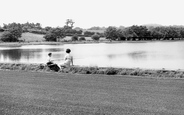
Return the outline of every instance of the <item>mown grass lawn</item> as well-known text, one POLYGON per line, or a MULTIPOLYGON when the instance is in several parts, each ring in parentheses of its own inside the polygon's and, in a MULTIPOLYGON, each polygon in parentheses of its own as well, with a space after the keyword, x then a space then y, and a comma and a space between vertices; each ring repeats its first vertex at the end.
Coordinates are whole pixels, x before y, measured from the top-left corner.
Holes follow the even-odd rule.
POLYGON ((140 77, 122 76, 93 75, 79 74, 69 74, 50 72, 41 72, 19 71, 4 71, 0 70, 0 115, 183 115, 184 111, 184 86, 183 88, 184 81, 181 79, 176 80, 172 79, 153 79, 140 77))

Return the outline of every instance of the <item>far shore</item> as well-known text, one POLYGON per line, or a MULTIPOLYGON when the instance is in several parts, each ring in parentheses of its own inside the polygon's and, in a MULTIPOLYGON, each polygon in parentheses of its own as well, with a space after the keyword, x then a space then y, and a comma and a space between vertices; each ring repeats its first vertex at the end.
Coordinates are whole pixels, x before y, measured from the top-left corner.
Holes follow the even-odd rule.
POLYGON ((181 41, 183 42, 184 40, 170 40, 156 41, 158 40, 152 41, 154 40, 146 41, 116 41, 102 40, 98 41, 89 40, 85 41, 72 41, 56 42, 41 41, 37 42, 0 42, 0 47, 16 47, 24 45, 56 45, 71 44, 86 44, 101 43, 141 43, 156 42, 174 42, 181 41))

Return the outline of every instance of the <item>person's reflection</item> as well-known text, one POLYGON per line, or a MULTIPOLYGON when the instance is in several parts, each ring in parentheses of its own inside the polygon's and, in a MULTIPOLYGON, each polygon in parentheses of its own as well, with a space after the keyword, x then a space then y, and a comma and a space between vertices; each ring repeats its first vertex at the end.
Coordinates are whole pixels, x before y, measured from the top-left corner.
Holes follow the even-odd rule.
MULTIPOLYGON (((2 50, 0 51, 0 55, 2 55, 3 55, 4 59, 12 60, 13 61, 17 61, 21 59, 21 49, 10 49, 12 50, 9 49, 7 50, 2 50)), ((2 57, 3 56, 1 56, 1 57, 2 57)))
POLYGON ((125 55, 123 54, 108 54, 107 57, 112 60, 116 58, 119 58, 125 55))
POLYGON ((146 53, 147 52, 141 51, 137 51, 139 52, 134 52, 128 53, 128 56, 134 60, 145 60, 147 56, 146 53))

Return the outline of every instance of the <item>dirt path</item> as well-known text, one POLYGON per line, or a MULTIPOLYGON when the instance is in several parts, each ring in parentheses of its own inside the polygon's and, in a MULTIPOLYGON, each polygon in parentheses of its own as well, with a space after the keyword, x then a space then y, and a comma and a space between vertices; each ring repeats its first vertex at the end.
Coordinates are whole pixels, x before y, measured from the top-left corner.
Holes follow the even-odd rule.
POLYGON ((82 75, 70 74, 54 73, 32 72, 4 71, 0 70, 0 115, 127 115, 125 114, 134 115, 184 115, 184 79, 156 79, 136 77, 124 76, 117 76, 95 75, 82 75))

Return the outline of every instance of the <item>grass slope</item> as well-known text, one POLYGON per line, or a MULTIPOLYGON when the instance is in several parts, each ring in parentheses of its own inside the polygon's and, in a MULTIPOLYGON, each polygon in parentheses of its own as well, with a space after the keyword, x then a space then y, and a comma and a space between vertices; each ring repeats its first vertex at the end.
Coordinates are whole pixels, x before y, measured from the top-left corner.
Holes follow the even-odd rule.
POLYGON ((27 42, 39 42, 44 41, 46 40, 42 37, 45 35, 31 33, 23 33, 21 38, 19 39, 24 41, 27 42))

